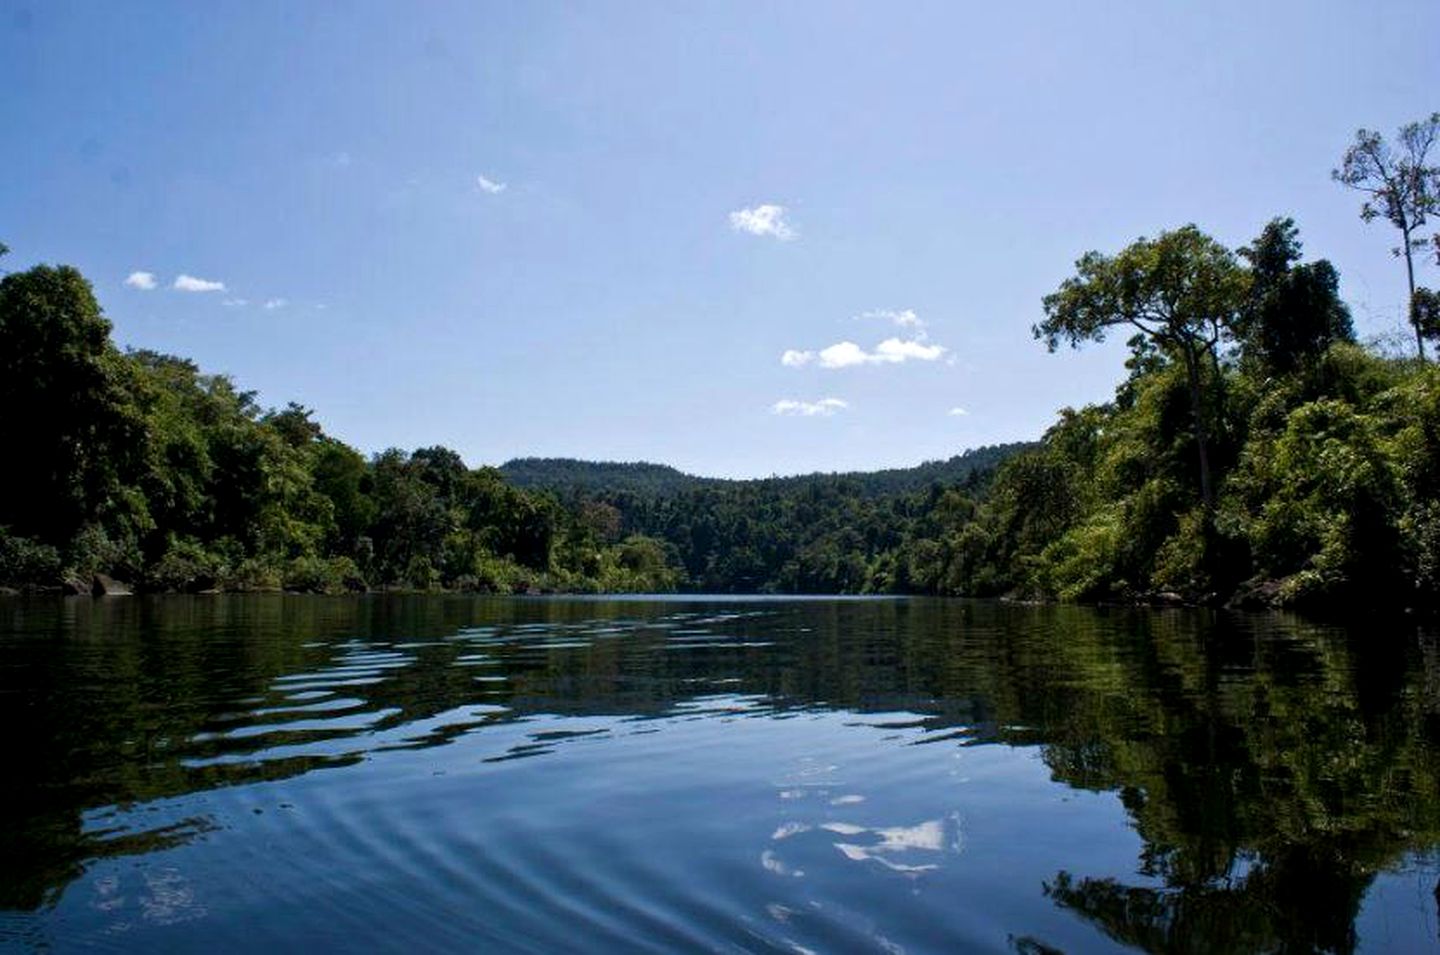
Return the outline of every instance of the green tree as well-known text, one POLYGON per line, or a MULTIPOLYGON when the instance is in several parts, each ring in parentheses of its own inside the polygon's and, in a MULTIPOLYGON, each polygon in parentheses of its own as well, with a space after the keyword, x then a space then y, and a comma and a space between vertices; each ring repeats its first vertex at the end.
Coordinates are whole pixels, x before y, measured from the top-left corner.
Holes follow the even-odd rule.
POLYGON ((1302 248, 1295 223, 1289 218, 1273 218, 1253 244, 1240 250, 1240 255, 1249 262, 1252 280, 1249 299, 1236 329, 1245 353, 1264 373, 1283 376, 1318 358, 1332 343, 1355 339, 1349 311, 1338 295, 1339 274, 1326 259, 1298 266, 1302 248))
POLYGON ((109 340, 110 324, 103 316, 89 283, 75 268, 40 266, 0 278, 0 431, 7 445, 7 463, 0 471, 0 525, 49 542, 68 543, 83 526, 104 523, 114 529, 129 518, 136 502, 124 495, 123 480, 134 470, 136 455, 143 442, 143 427, 131 399, 129 369, 109 340))
POLYGON ((313 411, 293 401, 288 403, 284 410, 270 412, 262 417, 263 423, 275 430, 286 443, 296 449, 304 448, 319 440, 323 434, 323 430, 319 424, 313 420, 313 411))
POLYGON ((1075 347, 1086 341, 1102 341, 1113 327, 1132 327, 1169 357, 1183 363, 1189 392, 1194 440, 1198 459, 1201 496, 1208 512, 1214 505, 1209 432, 1203 384, 1208 368, 1218 370, 1217 346, 1233 326, 1246 298, 1249 279, 1230 251, 1191 224, 1152 239, 1142 238, 1113 257, 1089 251, 1076 262, 1076 274, 1043 300, 1046 319, 1031 330, 1053 352, 1063 340, 1075 347))
POLYGON ((381 579, 388 581, 409 581, 415 584, 429 584, 409 577, 413 572, 426 573, 442 561, 442 548, 446 537, 454 529, 456 522, 433 485, 423 479, 404 452, 397 449, 390 449, 375 457, 371 466, 377 515, 373 528, 374 543, 381 579))
POLYGON ((326 547, 333 553, 354 557, 366 564, 364 549, 376 517, 376 506, 371 494, 373 480, 364 458, 351 447, 331 438, 322 438, 316 449, 313 466, 315 489, 330 500, 334 519, 334 531, 326 547))
POLYGON ((1433 113, 1428 119, 1401 127, 1397 136, 1398 150, 1391 147, 1379 133, 1363 128, 1357 131, 1354 143, 1345 151, 1340 168, 1331 171, 1333 179, 1366 195, 1361 207, 1361 218, 1367 222, 1382 217, 1401 232, 1401 244, 1391 250, 1395 257, 1404 257, 1408 282, 1407 315, 1414 328, 1419 358, 1425 358, 1424 339, 1413 308, 1416 292, 1414 253, 1427 247, 1433 240, 1418 234, 1430 216, 1440 211, 1440 165, 1428 164, 1429 153, 1440 133, 1440 113, 1433 113))

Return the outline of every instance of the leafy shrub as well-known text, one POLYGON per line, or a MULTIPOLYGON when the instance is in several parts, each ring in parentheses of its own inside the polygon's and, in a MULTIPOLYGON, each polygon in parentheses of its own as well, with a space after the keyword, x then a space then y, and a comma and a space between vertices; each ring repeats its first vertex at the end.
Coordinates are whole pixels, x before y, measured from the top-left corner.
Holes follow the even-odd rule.
POLYGON ((61 559, 58 548, 29 538, 12 535, 0 528, 0 585, 22 587, 52 585, 60 581, 61 559))
POLYGON ((263 558, 251 557, 239 561, 235 564, 226 568, 219 581, 221 589, 232 591, 255 592, 278 591, 282 589, 283 577, 282 569, 275 561, 263 558))
POLYGON ((1102 512, 1089 521, 1072 529, 1042 551, 1030 580, 1038 592, 1053 594, 1063 600, 1091 600, 1123 595, 1129 587, 1116 573, 1116 563, 1120 548, 1121 526, 1114 514, 1102 512))
POLYGON ((367 585, 354 561, 348 557, 325 558, 311 555, 293 558, 285 568, 282 582, 285 590, 294 592, 320 594, 337 594, 366 591, 367 585))
POLYGON ((145 579, 147 588, 156 591, 185 592, 215 587, 222 576, 225 564, 221 556, 208 551, 191 538, 173 539, 161 559, 150 568, 145 579))
POLYGON ((131 579, 139 577, 144 563, 135 541, 114 538, 101 525, 92 523, 83 526, 70 542, 66 550, 65 561, 68 569, 74 574, 87 578, 96 573, 105 573, 131 579))
POLYGON ((1363 592, 1370 599, 1395 588, 1401 578, 1397 564, 1399 539, 1395 519, 1400 510, 1401 489, 1394 464, 1384 453, 1371 421, 1345 402, 1327 399, 1304 404, 1289 415, 1285 431, 1274 444, 1269 489, 1251 533, 1260 571, 1283 581, 1282 598, 1293 603, 1328 601, 1363 592))

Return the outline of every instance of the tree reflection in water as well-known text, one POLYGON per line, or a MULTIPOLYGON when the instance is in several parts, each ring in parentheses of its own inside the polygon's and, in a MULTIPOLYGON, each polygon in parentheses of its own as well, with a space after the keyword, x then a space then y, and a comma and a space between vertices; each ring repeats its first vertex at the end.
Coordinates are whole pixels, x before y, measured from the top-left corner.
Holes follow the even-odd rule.
MULTIPOLYGON (((1046 760, 1059 781, 1086 788, 1117 789, 1145 844, 1138 873, 1165 883, 1160 889, 1059 872, 1044 890, 1055 902, 1088 918, 1119 942, 1156 952, 1353 951, 1357 943, 1355 923, 1368 887, 1378 873, 1440 843, 1435 744, 1440 697, 1436 692, 1435 639, 1382 633, 1366 640, 1361 634, 1312 627, 1293 621, 1274 621, 1287 635, 1283 643, 1186 627, 1154 629, 1146 651, 1123 660, 1090 643, 1096 654, 1086 666, 1122 668, 1126 694, 1104 694, 1076 712, 1064 738, 1046 744, 1046 760)), ((1074 646, 1089 638, 1076 632, 1074 646)))

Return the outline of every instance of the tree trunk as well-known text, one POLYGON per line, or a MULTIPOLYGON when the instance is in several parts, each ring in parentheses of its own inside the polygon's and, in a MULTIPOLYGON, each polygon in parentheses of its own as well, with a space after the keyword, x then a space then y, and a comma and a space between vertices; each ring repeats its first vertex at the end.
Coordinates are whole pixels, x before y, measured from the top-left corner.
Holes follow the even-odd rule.
POLYGON ((1202 498, 1207 515, 1214 511, 1214 501, 1208 452, 1208 438, 1203 411, 1200 372, 1200 358, 1194 353, 1193 346, 1187 345, 1182 348, 1186 366, 1199 463, 1202 498))
POLYGON ((1415 284, 1412 254, 1409 229, 1402 230, 1403 249, 1406 261, 1409 296, 1407 302, 1407 318, 1414 329, 1416 338, 1418 354, 1421 361, 1425 361, 1425 351, 1422 333, 1415 312, 1415 284))
POLYGON ((1215 385, 1218 416, 1219 435, 1222 440, 1228 440, 1230 432, 1228 415, 1229 411, 1225 379, 1215 346, 1211 345, 1207 349, 1211 362, 1212 370, 1215 376, 1215 385))

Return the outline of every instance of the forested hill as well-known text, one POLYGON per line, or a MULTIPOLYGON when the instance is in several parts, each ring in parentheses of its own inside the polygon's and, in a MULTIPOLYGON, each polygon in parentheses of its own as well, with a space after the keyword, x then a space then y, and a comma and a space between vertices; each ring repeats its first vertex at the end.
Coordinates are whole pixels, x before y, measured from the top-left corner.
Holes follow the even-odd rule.
POLYGON ((916 492, 934 484, 951 485, 973 484, 1011 456, 1036 446, 1033 442, 1016 442, 978 447, 943 460, 929 461, 911 467, 862 472, 825 472, 758 479, 726 479, 695 476, 666 465, 643 462, 596 462, 565 458, 518 458, 507 462, 498 469, 516 487, 554 490, 562 494, 574 493, 591 494, 619 493, 668 496, 706 487, 752 484, 791 490, 808 485, 842 482, 856 487, 864 496, 875 497, 916 492))
POLYGON ((599 462, 565 458, 515 458, 500 466, 499 472, 516 487, 592 493, 603 491, 623 491, 638 494, 671 494, 709 483, 709 479, 690 475, 670 466, 646 462, 599 462))

